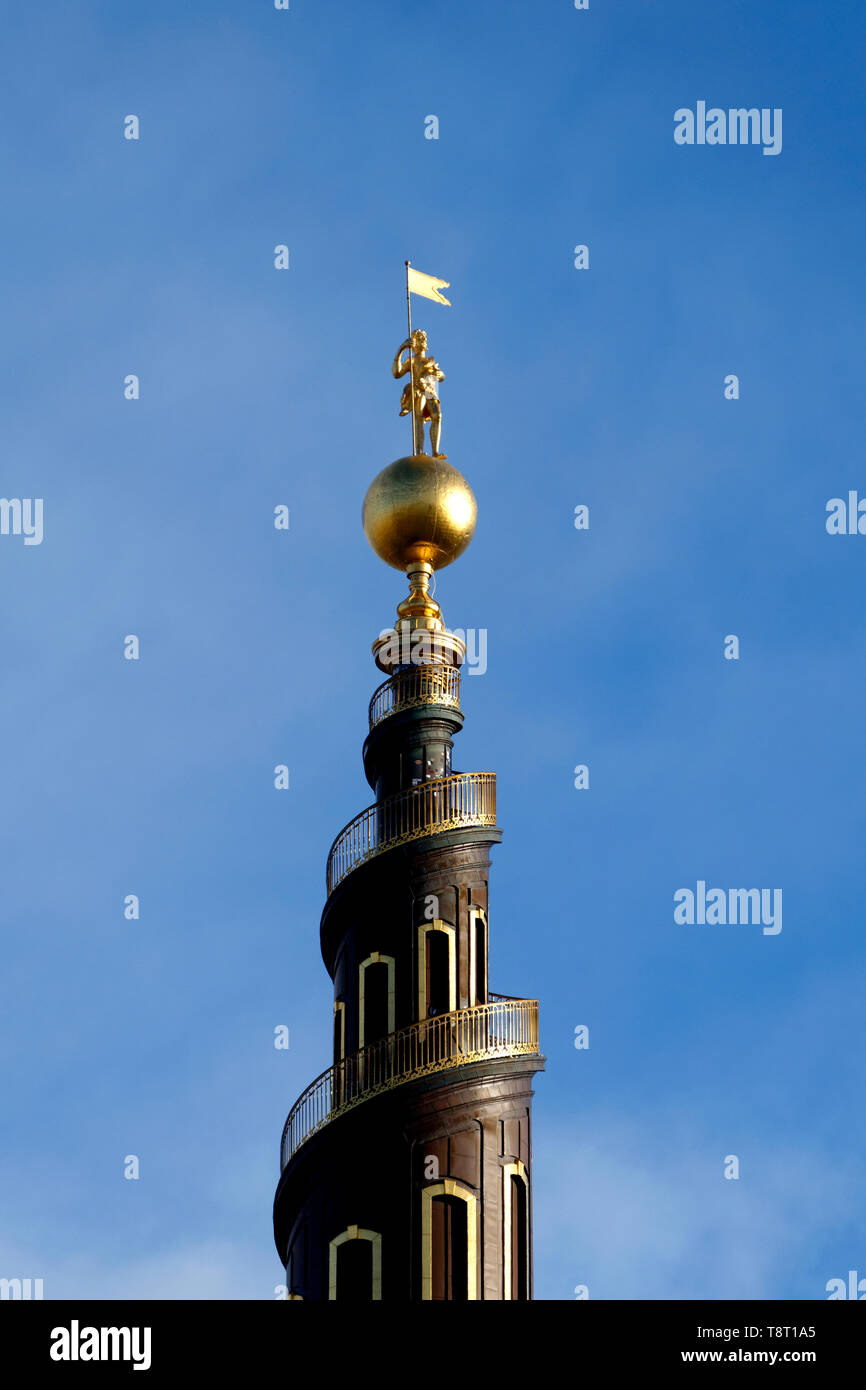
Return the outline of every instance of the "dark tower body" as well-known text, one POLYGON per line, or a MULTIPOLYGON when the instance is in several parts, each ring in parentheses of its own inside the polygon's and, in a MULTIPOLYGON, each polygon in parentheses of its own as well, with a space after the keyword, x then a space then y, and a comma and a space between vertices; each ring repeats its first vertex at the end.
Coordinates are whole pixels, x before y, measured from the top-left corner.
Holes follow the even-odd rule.
MULTIPOLYGON (((488 986, 490 849, 502 838, 496 822, 494 773, 453 771, 453 741, 462 728, 459 667, 464 644, 446 629, 427 588, 432 564, 407 560, 411 591, 393 631, 374 645, 377 662, 390 676, 373 695, 362 759, 376 801, 341 832, 330 850, 321 934, 322 955, 334 985, 333 1065, 296 1102, 285 1125, 274 1213, 275 1238, 291 1298, 377 1300, 532 1298, 530 1113, 533 1075, 540 1067, 537 1002, 493 994, 488 986)), ((443 476, 444 466, 422 455, 391 466, 379 479, 402 467, 416 488, 430 486, 430 468, 443 476)))

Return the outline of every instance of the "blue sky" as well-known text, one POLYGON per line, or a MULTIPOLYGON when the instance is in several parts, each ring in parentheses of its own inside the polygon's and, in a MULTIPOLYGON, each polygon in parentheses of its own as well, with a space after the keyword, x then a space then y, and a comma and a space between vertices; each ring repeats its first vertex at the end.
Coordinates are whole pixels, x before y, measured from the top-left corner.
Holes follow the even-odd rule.
POLYGON ((336 831, 370 800, 360 758, 368 699, 380 678, 368 651, 405 588, 365 545, 359 511, 368 482, 408 445, 389 362, 404 333, 403 259, 450 281, 451 310, 419 301, 415 313, 445 371, 443 446, 477 493, 480 523, 472 547, 437 583, 447 622, 488 631, 487 672, 465 679, 457 768, 497 770, 503 838, 491 875, 492 988, 539 998, 546 1069, 536 1085, 534 1152, 536 1296, 566 1300, 583 1283, 593 1298, 823 1298, 827 1279, 866 1269, 863 1117, 864 537, 826 534, 826 501, 866 485, 863 467, 861 9, 800 3, 543 3, 348 4, 140 3, 2 6, 3 496, 44 498, 43 544, 0 535, 3 639, 3 910, 0 1276, 44 1278, 46 1295, 270 1298, 280 1277, 269 1226, 281 1128, 290 1104, 329 1061, 331 988, 317 948, 326 852, 336 831), (675 925, 672 894, 695 883, 783 889, 784 929, 675 925), (697 104, 783 109, 783 151, 674 144, 674 110, 697 104), (291 791, 273 790, 274 764, 290 766, 291 791), (141 920, 123 920, 125 894, 140 895, 141 920), (141 660, 123 660, 125 634, 140 636, 141 660), (288 534, 271 526, 278 503, 292 509, 288 534), (289 1053, 272 1048, 275 1025, 291 1028, 289 1053), (126 374, 140 375, 141 400, 123 399, 126 374), (590 766, 590 790, 572 788, 575 764, 590 766), (140 1181, 122 1179, 128 1153, 141 1157, 140 1181), (128 113, 140 116, 141 140, 122 139, 128 113), (276 244, 290 246, 290 270, 273 269, 276 244), (740 1180, 723 1179, 725 1155, 740 1157, 740 1180), (589 1025, 590 1050, 574 1050, 575 1025, 589 1025), (589 246, 590 269, 574 270, 574 245, 589 246), (590 506, 590 530, 574 531, 578 503, 590 506), (740 377, 740 399, 724 400, 726 374, 740 377), (722 658, 733 632, 741 659, 722 658))

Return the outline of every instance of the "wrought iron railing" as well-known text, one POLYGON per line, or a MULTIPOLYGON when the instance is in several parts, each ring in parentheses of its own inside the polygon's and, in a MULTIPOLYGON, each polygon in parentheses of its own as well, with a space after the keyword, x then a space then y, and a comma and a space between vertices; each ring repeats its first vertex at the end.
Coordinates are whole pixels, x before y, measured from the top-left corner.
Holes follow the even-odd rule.
POLYGON ((382 684, 374 693, 369 706, 369 726, 371 730, 385 718, 400 711, 426 704, 433 704, 460 709, 460 676, 458 668, 444 665, 417 666, 401 672, 382 684))
POLYGON ((446 1013, 412 1025, 371 1044, 328 1069, 310 1085, 293 1106, 286 1121, 281 1142, 281 1171, 301 1145, 324 1125, 371 1096, 422 1075, 487 1059, 538 1053, 538 1001, 515 999, 446 1013))
POLYGON ((421 783, 371 806, 360 813, 337 836, 330 850, 327 863, 327 889, 328 895, 353 869, 388 848, 440 831, 467 826, 496 825, 496 774, 489 772, 458 773, 421 783))

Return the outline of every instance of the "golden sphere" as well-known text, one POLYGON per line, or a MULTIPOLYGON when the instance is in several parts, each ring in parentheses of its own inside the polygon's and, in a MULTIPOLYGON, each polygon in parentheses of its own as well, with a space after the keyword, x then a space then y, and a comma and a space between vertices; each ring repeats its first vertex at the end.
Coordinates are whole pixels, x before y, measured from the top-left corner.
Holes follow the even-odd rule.
POLYGON ((363 524, 366 537, 373 550, 386 563, 403 571, 413 561, 427 561, 436 569, 444 568, 462 554, 474 534, 477 515, 477 503, 471 488, 460 472, 445 460, 420 455, 400 458, 382 470, 369 487, 363 505, 363 524))

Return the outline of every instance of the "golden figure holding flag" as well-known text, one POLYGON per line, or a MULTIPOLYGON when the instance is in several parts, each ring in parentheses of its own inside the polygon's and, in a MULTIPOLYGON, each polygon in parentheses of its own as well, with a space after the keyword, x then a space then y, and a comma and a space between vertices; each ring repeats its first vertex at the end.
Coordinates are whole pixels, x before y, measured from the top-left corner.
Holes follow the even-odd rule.
POLYGON ((423 330, 417 330, 398 347, 392 367, 393 376, 397 379, 409 372, 412 380, 404 388, 401 399, 400 416, 413 412, 413 454, 424 454, 424 422, 429 420, 431 457, 446 458, 439 450, 441 434, 441 406, 438 396, 438 383, 446 376, 435 360, 426 353, 427 335, 423 330), (404 360, 401 355, 407 351, 408 355, 404 360))
POLYGON ((406 261, 408 336, 396 351, 392 367, 392 374, 396 380, 409 373, 411 379, 404 388, 401 398, 400 415, 412 414, 413 455, 424 455, 424 425, 429 420, 431 457, 446 458, 440 451, 442 417, 441 406, 438 396, 438 383, 446 377, 435 360, 427 354, 427 335, 422 329, 413 332, 411 322, 411 294, 416 293, 450 307, 450 302, 440 293, 440 289, 449 287, 449 282, 414 270, 406 261))

